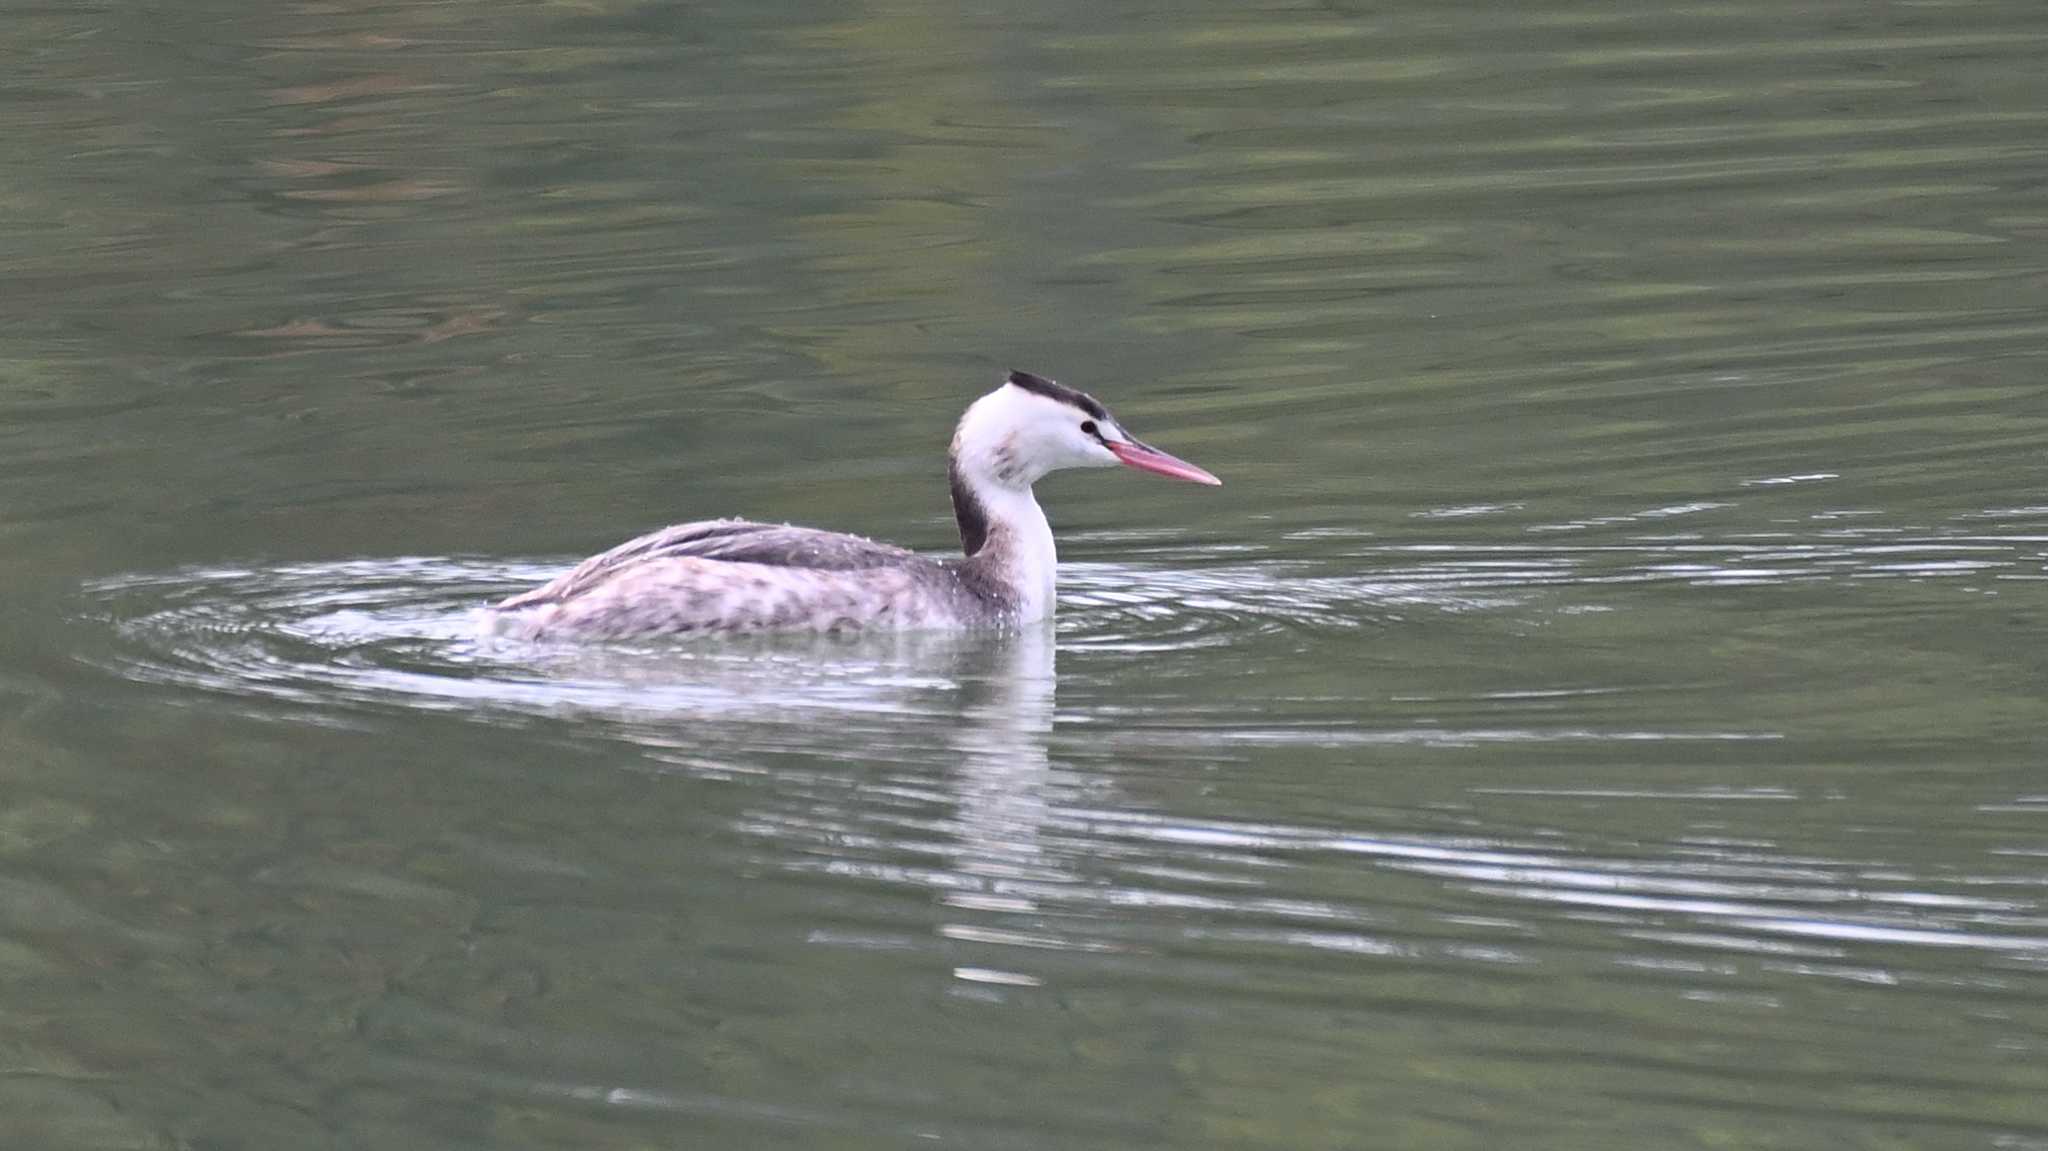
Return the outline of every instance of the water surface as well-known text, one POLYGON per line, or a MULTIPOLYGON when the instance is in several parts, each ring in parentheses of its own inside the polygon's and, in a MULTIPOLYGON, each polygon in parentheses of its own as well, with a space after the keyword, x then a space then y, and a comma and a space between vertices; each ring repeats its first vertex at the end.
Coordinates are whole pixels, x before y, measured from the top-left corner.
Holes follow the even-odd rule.
POLYGON ((2028 4, 1040 6, 1027 12, 920 5, 255 6, 221 1, 144 12, 65 3, 9 11, 0 107, 13 155, 0 183, 0 1059, 11 1147, 1965 1147, 2048 1148, 2048 478, 2045 14, 2028 4), (1221 490, 1091 472, 1043 486, 1066 560, 1057 624, 1021 635, 564 648, 478 639, 475 607, 650 526, 717 514, 823 524, 941 551, 951 545, 940 452, 960 407, 1014 366, 1097 391, 1136 432, 1223 475, 1221 490))

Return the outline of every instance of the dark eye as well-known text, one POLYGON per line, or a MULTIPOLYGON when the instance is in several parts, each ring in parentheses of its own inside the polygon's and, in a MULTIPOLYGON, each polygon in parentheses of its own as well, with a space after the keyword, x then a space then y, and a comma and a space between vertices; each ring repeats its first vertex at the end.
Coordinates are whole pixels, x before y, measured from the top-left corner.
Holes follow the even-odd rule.
POLYGON ((1097 426, 1095 422, 1091 420, 1087 420, 1080 423, 1080 430, 1085 434, 1092 437, 1100 438, 1097 426))

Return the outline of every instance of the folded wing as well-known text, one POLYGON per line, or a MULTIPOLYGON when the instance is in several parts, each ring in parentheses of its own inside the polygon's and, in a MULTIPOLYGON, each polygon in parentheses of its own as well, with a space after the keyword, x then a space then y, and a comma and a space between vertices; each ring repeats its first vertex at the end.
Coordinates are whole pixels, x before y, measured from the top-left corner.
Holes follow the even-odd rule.
POLYGON ((669 560, 690 559, 818 571, 851 571, 895 566, 912 568, 931 563, 910 550, 846 534, 799 527, 729 519, 678 524, 634 539, 591 558, 541 587, 507 598, 496 605, 498 611, 565 603, 622 579, 634 568, 669 560))

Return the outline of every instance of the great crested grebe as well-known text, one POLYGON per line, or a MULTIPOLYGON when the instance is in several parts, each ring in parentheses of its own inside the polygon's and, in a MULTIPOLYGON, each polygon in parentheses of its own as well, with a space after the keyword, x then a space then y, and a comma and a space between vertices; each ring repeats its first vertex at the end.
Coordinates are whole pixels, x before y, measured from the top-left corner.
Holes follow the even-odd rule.
POLYGON ((948 458, 952 499, 965 557, 939 560, 853 535, 728 519, 683 523, 637 538, 589 559, 542 587, 507 598, 489 609, 490 631, 528 638, 625 638, 712 632, 1002 628, 1044 619, 1054 608, 1057 555, 1051 529, 1032 492, 1032 484, 1054 470, 1121 465, 1199 484, 1221 484, 1210 472, 1133 439, 1095 398, 1029 373, 1013 371, 1002 385, 970 405, 956 428, 948 458))

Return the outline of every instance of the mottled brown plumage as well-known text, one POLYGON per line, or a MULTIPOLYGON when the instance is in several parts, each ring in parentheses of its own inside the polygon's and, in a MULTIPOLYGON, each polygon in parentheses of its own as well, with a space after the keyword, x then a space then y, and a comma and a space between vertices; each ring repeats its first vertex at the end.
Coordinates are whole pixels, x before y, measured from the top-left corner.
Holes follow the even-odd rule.
POLYGON ((587 560, 546 585, 501 601, 493 610, 501 616, 500 630, 533 637, 569 633, 601 639, 644 635, 781 630, 831 631, 877 626, 939 628, 964 626, 970 620, 1001 625, 1005 612, 1014 612, 993 572, 1007 563, 1000 551, 957 561, 932 560, 905 549, 845 534, 738 520, 712 520, 673 526, 636 539, 587 560))

